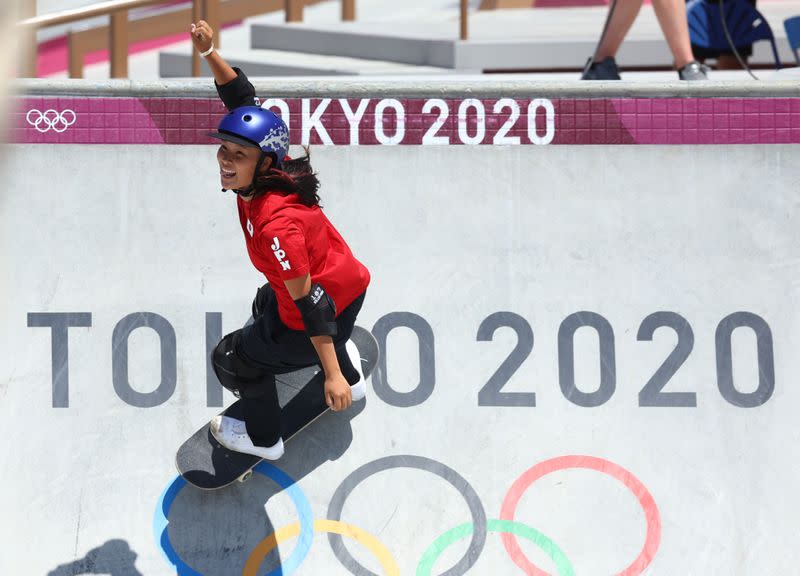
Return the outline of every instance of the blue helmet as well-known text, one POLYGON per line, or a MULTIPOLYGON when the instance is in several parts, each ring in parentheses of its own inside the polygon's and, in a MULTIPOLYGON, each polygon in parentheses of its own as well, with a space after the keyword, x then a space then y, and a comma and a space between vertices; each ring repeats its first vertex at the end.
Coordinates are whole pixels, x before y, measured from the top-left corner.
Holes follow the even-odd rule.
POLYGON ((254 106, 244 106, 235 109, 227 114, 218 125, 217 132, 213 132, 208 135, 221 140, 230 141, 244 146, 257 147, 264 153, 272 156, 275 167, 279 167, 287 154, 289 146, 289 131, 282 118, 269 110, 254 106))

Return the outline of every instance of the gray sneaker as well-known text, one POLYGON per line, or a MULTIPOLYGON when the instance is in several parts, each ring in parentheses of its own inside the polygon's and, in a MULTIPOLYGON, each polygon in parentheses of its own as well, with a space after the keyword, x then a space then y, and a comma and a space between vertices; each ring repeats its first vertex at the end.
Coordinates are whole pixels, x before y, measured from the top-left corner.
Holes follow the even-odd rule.
POLYGON ((708 80, 707 73, 710 69, 709 67, 696 61, 691 61, 678 70, 680 80, 691 81, 701 81, 708 80))
POLYGON ((593 62, 590 57, 586 65, 580 80, 621 80, 616 62, 613 57, 609 57, 599 62, 593 62))

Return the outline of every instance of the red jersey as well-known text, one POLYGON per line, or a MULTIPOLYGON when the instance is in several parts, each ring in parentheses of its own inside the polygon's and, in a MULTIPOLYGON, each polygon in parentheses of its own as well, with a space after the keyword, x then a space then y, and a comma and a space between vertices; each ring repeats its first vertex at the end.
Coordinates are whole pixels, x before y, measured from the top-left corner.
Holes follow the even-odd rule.
POLYGON ((265 275, 276 295, 280 318, 290 329, 304 330, 302 318, 283 281, 310 274, 312 283, 319 283, 334 301, 337 315, 366 290, 370 280, 369 272, 364 265, 355 258, 345 241, 318 206, 309 207, 300 203, 298 195, 273 192, 262 195, 248 202, 237 196, 238 211, 249 255, 254 266, 265 275))

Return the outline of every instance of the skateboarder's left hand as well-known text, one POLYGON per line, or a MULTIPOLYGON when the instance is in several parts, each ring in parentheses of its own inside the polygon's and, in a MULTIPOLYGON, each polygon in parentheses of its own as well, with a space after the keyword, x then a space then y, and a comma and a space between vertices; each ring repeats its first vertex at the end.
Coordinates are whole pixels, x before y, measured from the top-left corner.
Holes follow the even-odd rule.
POLYGON ((334 411, 338 411, 345 410, 350 407, 352 400, 350 385, 341 373, 328 376, 325 381, 325 396, 327 405, 334 411))

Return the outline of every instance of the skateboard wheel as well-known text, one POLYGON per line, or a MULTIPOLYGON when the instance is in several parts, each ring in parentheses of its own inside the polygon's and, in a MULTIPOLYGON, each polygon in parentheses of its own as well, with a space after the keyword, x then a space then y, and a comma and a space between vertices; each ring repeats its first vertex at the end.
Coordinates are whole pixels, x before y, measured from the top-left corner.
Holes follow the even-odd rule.
POLYGON ((248 470, 248 471, 241 475, 238 479, 239 482, 243 483, 247 481, 251 478, 252 474, 252 470, 248 470))

